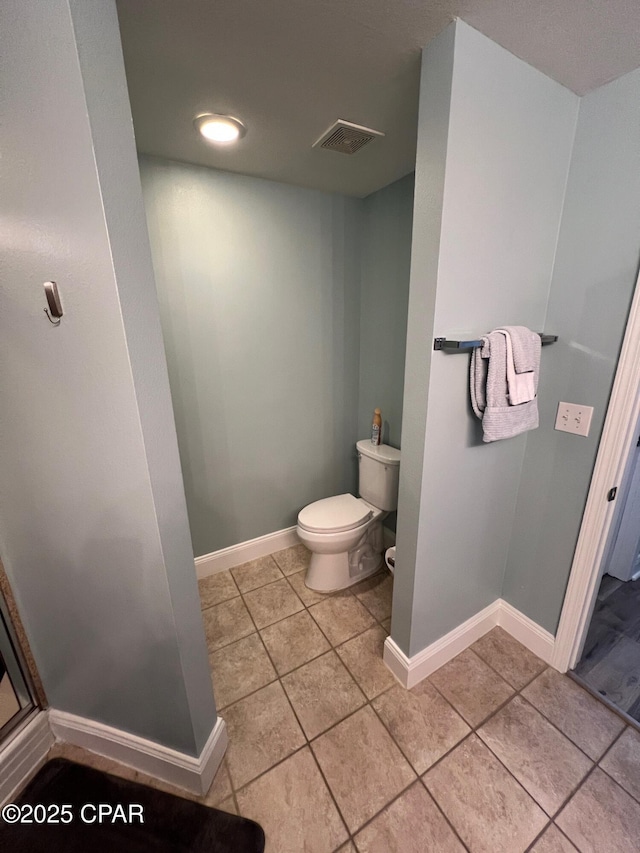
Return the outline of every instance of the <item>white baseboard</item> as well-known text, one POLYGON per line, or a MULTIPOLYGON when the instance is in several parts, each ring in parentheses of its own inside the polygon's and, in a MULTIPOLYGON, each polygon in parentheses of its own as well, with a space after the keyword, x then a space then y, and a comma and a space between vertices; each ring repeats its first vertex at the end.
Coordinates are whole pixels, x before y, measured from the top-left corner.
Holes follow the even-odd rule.
POLYGON ((389 635, 385 641, 383 658, 390 670, 405 688, 410 689, 449 661, 481 637, 497 624, 497 617, 500 604, 497 600, 411 658, 407 657, 389 635))
MULTIPOLYGON (((244 563, 296 545, 300 543, 295 526, 288 528, 246 541, 212 553, 196 557, 195 562, 197 578, 200 579, 240 565, 244 563)), ((395 533, 383 526, 383 540, 385 550, 395 544, 395 533)))
POLYGON ((555 645, 555 637, 532 620, 519 611, 506 601, 500 599, 500 608, 498 614, 498 625, 532 652, 548 664, 552 665, 555 645))
POLYGON ((448 662, 498 625, 547 663, 552 663, 555 638, 550 634, 507 602, 498 598, 496 601, 412 657, 406 655, 389 635, 385 641, 383 658, 386 664, 397 679, 405 688, 410 689, 448 662))
POLYGON ((98 722, 54 709, 48 711, 51 729, 56 739, 82 747, 90 751, 127 765, 147 775, 161 779, 171 784, 197 794, 206 793, 222 760, 228 744, 228 736, 224 720, 219 717, 199 757, 194 757, 143 738, 98 722))
POLYGON ((280 550, 299 544, 295 526, 250 540, 204 555, 195 558, 196 572, 198 579, 206 577, 280 550))
POLYGON ((15 792, 35 773, 44 762, 54 740, 46 711, 38 711, 27 720, 19 731, 13 735, 8 744, 0 750, 0 805, 10 801, 15 792))

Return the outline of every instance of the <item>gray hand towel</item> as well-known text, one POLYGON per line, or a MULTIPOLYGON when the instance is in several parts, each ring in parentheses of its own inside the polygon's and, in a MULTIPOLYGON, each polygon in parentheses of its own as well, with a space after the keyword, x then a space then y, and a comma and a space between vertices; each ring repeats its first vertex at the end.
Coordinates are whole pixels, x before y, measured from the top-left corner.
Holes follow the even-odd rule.
MULTIPOLYGON (((484 443, 513 437, 525 431, 537 428, 539 422, 536 399, 517 405, 510 405, 508 395, 507 372, 507 356, 506 337, 502 332, 494 331, 483 338, 483 346, 473 351, 471 360, 470 381, 472 406, 476 415, 482 420, 484 443)), ((537 388, 537 371, 535 381, 537 388)))

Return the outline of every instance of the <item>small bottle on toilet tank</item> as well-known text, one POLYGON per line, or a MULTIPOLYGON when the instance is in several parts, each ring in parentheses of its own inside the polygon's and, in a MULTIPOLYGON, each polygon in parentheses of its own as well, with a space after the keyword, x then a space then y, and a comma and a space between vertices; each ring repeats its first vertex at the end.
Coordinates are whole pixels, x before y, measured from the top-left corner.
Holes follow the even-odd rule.
POLYGON ((374 412, 371 434, 371 443, 374 445, 380 445, 382 437, 382 425, 381 410, 377 407, 374 412))

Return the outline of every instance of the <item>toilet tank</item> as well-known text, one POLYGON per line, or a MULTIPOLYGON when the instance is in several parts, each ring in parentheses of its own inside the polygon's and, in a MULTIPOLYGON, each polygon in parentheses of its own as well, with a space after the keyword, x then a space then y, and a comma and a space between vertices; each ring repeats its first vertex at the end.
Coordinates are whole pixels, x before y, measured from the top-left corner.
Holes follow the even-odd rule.
POLYGON ((386 511, 394 511, 397 507, 400 455, 400 450, 386 445, 373 445, 370 440, 366 439, 357 442, 356 446, 358 455, 359 467, 359 491, 360 497, 379 509, 386 511))

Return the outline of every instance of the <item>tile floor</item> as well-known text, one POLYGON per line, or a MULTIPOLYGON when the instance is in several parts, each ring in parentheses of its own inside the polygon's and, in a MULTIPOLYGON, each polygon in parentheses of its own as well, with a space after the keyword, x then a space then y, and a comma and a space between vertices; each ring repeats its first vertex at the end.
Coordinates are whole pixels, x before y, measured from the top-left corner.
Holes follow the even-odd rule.
MULTIPOLYGON (((200 593, 217 704, 229 728, 230 748, 205 802, 259 820, 267 834, 267 853, 488 853, 628 853, 640 849, 640 734, 571 680, 548 667, 498 627, 411 691, 403 690, 382 663, 382 645, 389 630, 392 578, 385 572, 348 590, 325 597, 305 588, 306 549, 297 546, 200 581, 200 593)), ((108 771, 159 784, 125 768, 70 747, 57 744, 53 753, 96 764, 108 771)))

